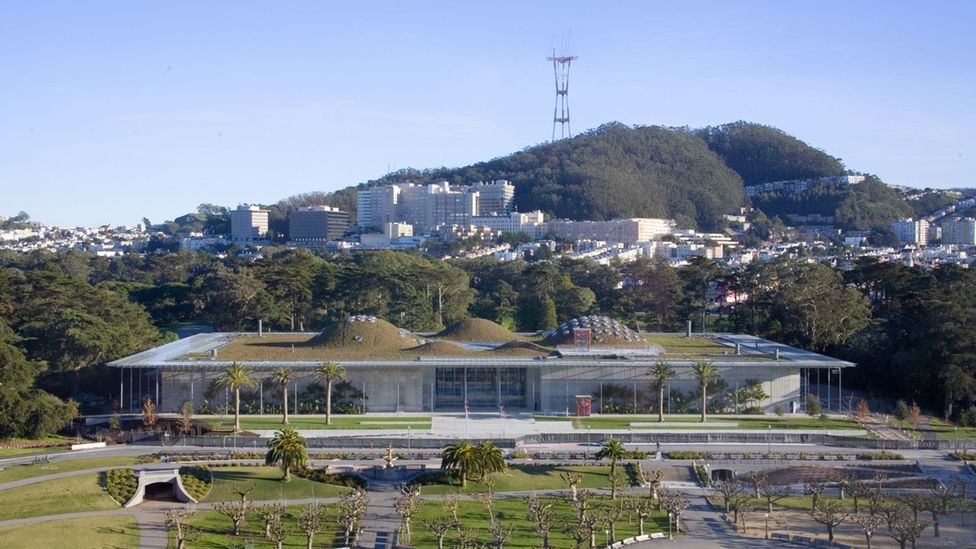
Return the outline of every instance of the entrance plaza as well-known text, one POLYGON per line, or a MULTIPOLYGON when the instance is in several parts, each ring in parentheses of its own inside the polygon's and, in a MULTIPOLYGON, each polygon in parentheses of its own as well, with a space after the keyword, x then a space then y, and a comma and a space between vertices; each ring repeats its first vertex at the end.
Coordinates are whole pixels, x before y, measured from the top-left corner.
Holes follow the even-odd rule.
POLYGON ((370 412, 409 413, 496 411, 501 414, 576 415, 578 395, 592 396, 592 411, 600 414, 609 403, 628 404, 648 395, 652 381, 650 370, 659 360, 672 364, 677 376, 668 382, 668 391, 694 392, 699 387, 690 370, 695 363, 706 360, 716 367, 726 387, 743 387, 751 381, 759 382, 767 398, 752 404, 768 412, 802 413, 806 387, 802 380, 809 371, 823 370, 823 377, 838 376, 854 364, 752 336, 733 334, 682 334, 638 333, 607 317, 581 317, 548 332, 519 335, 487 320, 468 319, 435 334, 415 334, 372 316, 355 316, 317 333, 201 333, 109 363, 118 369, 122 411, 138 412, 143 401, 151 398, 162 412, 177 412, 184 401, 213 409, 227 404, 229 393, 215 389, 215 379, 234 362, 246 364, 257 384, 252 396, 259 410, 279 404, 281 389, 268 378, 278 367, 293 370, 289 406, 300 410, 302 392, 315 382, 314 367, 326 361, 338 362, 348 371, 347 405, 370 412))

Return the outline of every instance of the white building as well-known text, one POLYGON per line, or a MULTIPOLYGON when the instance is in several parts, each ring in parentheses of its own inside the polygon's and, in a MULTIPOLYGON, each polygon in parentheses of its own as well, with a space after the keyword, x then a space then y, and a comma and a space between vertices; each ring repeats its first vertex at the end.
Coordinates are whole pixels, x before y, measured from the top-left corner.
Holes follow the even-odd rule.
POLYGON ((976 219, 955 217, 941 222, 942 234, 942 242, 945 244, 970 245, 976 245, 976 219))
POLYGON ((482 215, 472 218, 471 225, 489 228, 496 232, 509 233, 527 233, 533 240, 542 237, 548 232, 548 227, 545 222, 544 215, 541 211, 537 210, 529 213, 512 212, 508 214, 482 215))
POLYGON ((891 223, 891 231, 898 237, 900 242, 904 244, 915 244, 921 246, 926 245, 928 234, 928 221, 923 219, 915 220, 911 218, 907 218, 891 223))
POLYGON ((515 187, 509 181, 503 180, 496 180, 489 183, 478 182, 470 187, 469 192, 475 192, 479 194, 478 216, 483 216, 491 214, 506 214, 512 211, 514 204, 515 187))
POLYGON ((674 220, 658 218, 630 218, 605 221, 589 221, 555 220, 549 222, 549 231, 553 236, 569 240, 600 240, 615 243, 633 244, 639 242, 649 242, 671 233, 675 230, 676 224, 674 220))
POLYGON ((231 236, 232 240, 244 241, 259 240, 263 239, 268 235, 269 211, 256 206, 244 204, 237 207, 237 209, 230 211, 231 236))
POLYGON ((357 191, 357 225, 362 228, 381 228, 386 223, 397 221, 397 209, 400 201, 401 185, 390 185, 388 186, 379 186, 357 191))

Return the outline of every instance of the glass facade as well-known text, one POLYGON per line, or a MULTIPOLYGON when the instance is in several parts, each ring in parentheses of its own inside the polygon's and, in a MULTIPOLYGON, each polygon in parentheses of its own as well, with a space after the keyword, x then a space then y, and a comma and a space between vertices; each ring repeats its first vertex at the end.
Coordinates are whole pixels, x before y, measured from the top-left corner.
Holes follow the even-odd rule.
POLYGON ((500 404, 508 408, 524 408, 526 404, 526 368, 437 368, 435 375, 435 409, 463 409, 466 399, 470 409, 497 409, 500 404))

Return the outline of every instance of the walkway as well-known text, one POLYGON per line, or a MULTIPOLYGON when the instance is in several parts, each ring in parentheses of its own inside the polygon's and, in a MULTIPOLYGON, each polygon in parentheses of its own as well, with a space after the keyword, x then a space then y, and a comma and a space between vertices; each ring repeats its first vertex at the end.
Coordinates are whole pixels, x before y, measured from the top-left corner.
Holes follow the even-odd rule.
POLYGON ((395 499, 400 496, 399 486, 391 483, 375 483, 370 483, 368 490, 369 503, 360 525, 360 533, 358 537, 356 547, 366 549, 385 549, 395 547, 399 533, 400 517, 394 506, 395 499))

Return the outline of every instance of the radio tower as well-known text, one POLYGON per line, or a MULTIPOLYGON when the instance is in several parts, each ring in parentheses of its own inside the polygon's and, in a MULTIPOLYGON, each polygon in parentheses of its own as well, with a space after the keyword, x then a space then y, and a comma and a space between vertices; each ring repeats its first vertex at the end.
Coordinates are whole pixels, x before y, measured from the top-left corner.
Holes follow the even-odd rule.
POLYGON ((552 56, 546 59, 552 61, 553 65, 556 89, 556 99, 554 109, 552 137, 553 142, 556 138, 556 128, 558 123, 560 129, 560 139, 571 136, 570 114, 568 97, 569 73, 572 61, 579 58, 575 56, 567 55, 565 51, 560 57, 556 55, 555 48, 552 56))

